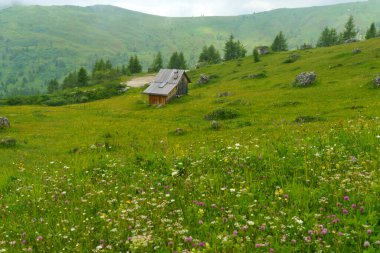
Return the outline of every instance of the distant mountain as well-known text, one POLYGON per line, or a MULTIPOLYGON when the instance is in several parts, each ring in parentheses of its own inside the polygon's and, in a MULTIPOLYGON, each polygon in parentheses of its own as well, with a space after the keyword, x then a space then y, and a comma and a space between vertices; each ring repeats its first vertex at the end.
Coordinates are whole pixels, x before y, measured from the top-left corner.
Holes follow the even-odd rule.
POLYGON ((324 26, 336 27, 338 31, 342 29, 349 16, 353 14, 361 38, 372 21, 380 25, 380 0, 373 0, 366 2, 352 3, 329 6, 294 9, 281 9, 248 15, 229 17, 202 17, 172 18, 149 15, 110 6, 77 7, 71 6, 52 7, 30 6, 20 6, 7 8, 0 11, 0 97, 22 93, 27 94, 45 90, 46 81, 53 78, 62 79, 68 72, 83 66, 90 70, 94 61, 99 58, 110 59, 114 65, 126 64, 130 56, 137 54, 146 69, 151 62, 155 53, 161 50, 166 62, 172 52, 177 50, 184 51, 186 57, 191 66, 195 63, 203 46, 207 44, 214 44, 220 51, 230 33, 243 42, 249 53, 256 45, 269 45, 280 30, 284 32, 292 49, 304 43, 315 44, 324 26))

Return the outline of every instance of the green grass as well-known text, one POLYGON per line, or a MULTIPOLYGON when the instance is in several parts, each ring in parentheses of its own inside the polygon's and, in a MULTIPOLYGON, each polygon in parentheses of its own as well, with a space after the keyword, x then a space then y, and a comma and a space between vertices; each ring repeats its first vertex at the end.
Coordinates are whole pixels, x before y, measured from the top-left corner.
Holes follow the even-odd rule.
POLYGON ((47 81, 56 78, 61 81, 68 73, 83 66, 90 70, 92 63, 99 58, 110 59, 114 65, 127 64, 129 57, 137 54, 145 69, 149 67, 158 51, 162 52, 166 64, 174 51, 183 51, 190 66, 194 66, 204 45, 214 44, 221 53, 225 42, 231 33, 244 44, 250 53, 255 46, 270 44, 281 29, 286 35, 291 49, 306 43, 315 45, 321 32, 325 26, 337 28, 338 32, 342 31, 350 13, 354 16, 359 34, 359 38, 363 38, 370 23, 375 22, 379 27, 378 11, 380 7, 378 1, 349 3, 330 6, 293 9, 284 9, 233 17, 205 17, 171 18, 148 15, 109 6, 82 7, 66 6, 53 6, 49 7, 35 6, 16 6, 11 8, 0 10, 0 54, 2 61, 0 72, 0 97, 23 94, 28 95, 38 92, 46 91, 47 81))
POLYGON ((58 107, 30 106, 1 107, 1 114, 11 119, 12 128, 0 130, 0 138, 14 138, 17 142, 16 147, 0 147, 0 250, 19 252, 30 249, 34 252, 189 252, 268 252, 272 249, 279 252, 379 252, 379 230, 379 174, 380 132, 379 103, 380 90, 368 85, 379 72, 380 65, 376 54, 380 40, 375 39, 364 42, 336 47, 295 52, 301 57, 293 64, 283 64, 289 53, 264 55, 259 63, 254 63, 252 57, 220 64, 190 72, 191 81, 190 94, 161 108, 146 105, 147 97, 138 89, 111 99, 82 104, 58 107), (317 83, 309 88, 295 88, 291 85, 298 73, 314 70, 318 76, 317 83), (215 131, 205 116, 221 108, 234 112, 235 117, 219 118, 223 126, 215 131), (194 84, 201 74, 214 75, 214 79, 207 85, 194 84), (253 79, 245 77, 259 73, 266 73, 267 78, 253 79), (352 55, 352 48, 362 48, 362 54, 352 55), (176 128, 181 128, 184 134, 176 134, 176 128))

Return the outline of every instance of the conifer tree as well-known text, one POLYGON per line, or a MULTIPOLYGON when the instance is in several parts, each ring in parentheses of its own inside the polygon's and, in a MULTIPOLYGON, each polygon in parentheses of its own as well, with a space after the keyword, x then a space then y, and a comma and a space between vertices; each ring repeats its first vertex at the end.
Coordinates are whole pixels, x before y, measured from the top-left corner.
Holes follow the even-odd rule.
POLYGON ((280 31, 278 35, 275 38, 271 46, 271 48, 274 52, 287 51, 288 49, 288 47, 286 39, 282 31, 280 31))
POLYGON ((149 72, 157 72, 161 69, 163 68, 163 61, 162 57, 161 52, 158 52, 158 53, 154 58, 153 62, 150 68, 149 67, 149 72))
POLYGON ((355 26, 354 19, 352 15, 351 14, 346 24, 345 25, 345 30, 341 35, 342 40, 345 41, 350 39, 355 38, 358 32, 356 31, 355 26))
POLYGON ((178 53, 179 52, 174 52, 171 57, 169 61, 168 68, 171 69, 186 69, 187 67, 186 61, 182 52, 178 53))
POLYGON ((377 32, 376 28, 375 23, 371 23, 370 28, 367 30, 365 38, 368 39, 369 39, 373 38, 377 36, 377 32))
POLYGON ((336 29, 332 28, 330 29, 327 27, 325 27, 321 34, 317 43, 317 47, 327 47, 338 44, 339 42, 339 37, 337 33, 336 29))
POLYGON ((77 82, 79 86, 87 86, 89 79, 86 69, 85 69, 82 67, 81 67, 78 73, 78 75, 77 82))
POLYGON ((224 60, 226 60, 226 61, 240 58, 245 57, 247 51, 246 50, 239 40, 236 42, 235 43, 233 35, 230 35, 230 37, 228 41, 226 41, 224 49, 224 60))
POLYGON ((57 80, 58 79, 53 79, 49 81, 48 86, 48 93, 52 93, 58 90, 59 88, 59 84, 57 80))

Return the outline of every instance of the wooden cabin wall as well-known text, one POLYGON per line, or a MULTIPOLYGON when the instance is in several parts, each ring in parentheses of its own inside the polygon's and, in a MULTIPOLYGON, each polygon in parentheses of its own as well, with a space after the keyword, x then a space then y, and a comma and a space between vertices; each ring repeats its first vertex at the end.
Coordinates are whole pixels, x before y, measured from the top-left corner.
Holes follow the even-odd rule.
POLYGON ((149 95, 149 104, 153 105, 156 104, 165 104, 167 103, 167 99, 169 99, 165 96, 153 95, 149 95))

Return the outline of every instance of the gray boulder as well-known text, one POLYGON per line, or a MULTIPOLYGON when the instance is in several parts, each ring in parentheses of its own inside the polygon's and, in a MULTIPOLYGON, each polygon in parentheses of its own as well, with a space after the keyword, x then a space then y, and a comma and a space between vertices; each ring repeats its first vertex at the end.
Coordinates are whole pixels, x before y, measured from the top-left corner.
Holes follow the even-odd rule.
POLYGON ((0 117, 0 128, 10 127, 10 123, 8 119, 9 118, 4 117, 0 117))
POLYGON ((376 87, 380 87, 380 76, 377 76, 374 80, 374 84, 376 87))
POLYGON ((207 84, 210 80, 210 76, 202 74, 199 79, 198 82, 200 84, 207 84))
POLYGON ((293 81, 293 86, 298 87, 306 87, 311 85, 316 81, 317 77, 316 73, 314 72, 304 72, 297 75, 297 76, 294 82, 293 81))
POLYGON ((352 52, 353 54, 357 54, 361 53, 361 50, 359 48, 355 48, 355 50, 354 48, 352 52))

